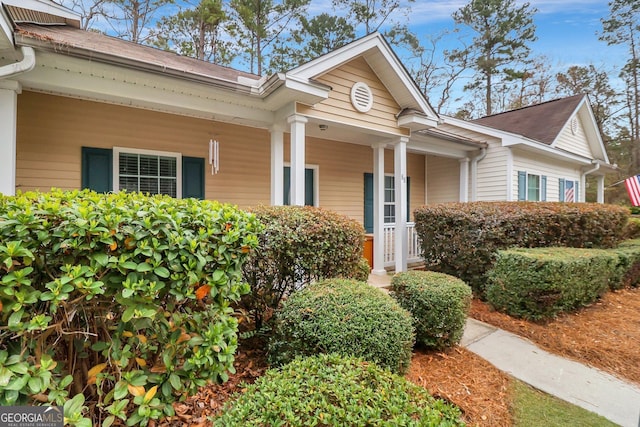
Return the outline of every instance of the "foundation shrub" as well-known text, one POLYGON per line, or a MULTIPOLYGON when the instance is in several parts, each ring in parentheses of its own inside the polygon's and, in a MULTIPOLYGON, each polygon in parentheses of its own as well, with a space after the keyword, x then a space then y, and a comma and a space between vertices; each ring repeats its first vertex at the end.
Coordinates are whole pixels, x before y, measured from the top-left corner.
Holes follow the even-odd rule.
POLYGON ((258 330, 264 322, 279 305, 283 298, 312 282, 335 277, 367 280, 369 269, 363 265, 367 261, 363 258, 364 230, 359 223, 335 212, 313 207, 282 206, 278 207, 258 207, 252 211, 265 227, 260 235, 258 249, 252 253, 244 266, 243 277, 249 283, 252 292, 243 299, 243 305, 255 321, 258 330))
POLYGON ((534 320, 551 318, 562 312, 569 312, 592 303, 610 288, 610 284, 620 280, 619 258, 615 250, 563 248, 537 248, 533 249, 516 249, 500 251, 494 267, 490 272, 486 295, 488 302, 496 309, 517 317, 534 320))
POLYGON ((332 279, 312 284, 288 298, 274 316, 273 329, 268 346, 268 356, 271 363, 277 365, 288 363, 298 356, 308 356, 320 353, 336 353, 348 356, 361 357, 397 373, 405 373, 409 367, 414 341, 414 337, 411 315, 386 293, 363 282, 341 279, 332 279))
POLYGON ((396 274, 391 280, 391 296, 395 298, 401 306, 411 313, 416 334, 416 344, 429 348, 440 350, 456 345, 462 337, 463 332, 472 297, 471 288, 458 278, 446 274, 428 271, 411 271, 396 274))
POLYGON ((624 239, 635 239, 640 237, 640 217, 633 216, 629 218, 629 219, 624 229, 623 235, 624 239))
POLYGON ((147 425, 149 421, 173 414, 172 402, 184 399, 209 381, 226 380, 228 371, 233 371, 233 360, 237 345, 237 323, 230 305, 250 290, 242 281, 241 264, 256 245, 260 225, 253 216, 230 206, 214 202, 127 193, 101 195, 88 191, 53 191, 49 193, 29 193, 11 197, 0 196, 0 304, 1 314, 0 343, 0 405, 65 404, 69 424, 94 425, 101 419, 105 427, 121 419, 129 425, 147 425))
POLYGON ((270 370, 234 400, 230 401, 221 412, 221 416, 214 420, 213 426, 269 426, 282 425, 297 427, 314 425, 363 426, 463 426, 460 409, 432 396, 423 388, 409 382, 405 379, 373 364, 356 358, 347 358, 333 354, 329 354, 295 360, 278 370, 270 370))
POLYGON ((619 276, 619 281, 611 281, 611 289, 620 289, 626 287, 636 287, 640 282, 640 239, 633 239, 622 242, 615 251, 618 256, 618 266, 617 273, 619 276))
POLYGON ((498 250, 514 247, 530 248, 559 246, 580 248, 585 247, 607 248, 616 246, 622 238, 629 211, 621 206, 584 203, 518 202, 475 202, 438 204, 420 207, 414 212, 417 232, 419 236, 427 269, 453 275, 460 278, 470 285, 477 294, 483 295, 486 275, 495 262, 498 250))

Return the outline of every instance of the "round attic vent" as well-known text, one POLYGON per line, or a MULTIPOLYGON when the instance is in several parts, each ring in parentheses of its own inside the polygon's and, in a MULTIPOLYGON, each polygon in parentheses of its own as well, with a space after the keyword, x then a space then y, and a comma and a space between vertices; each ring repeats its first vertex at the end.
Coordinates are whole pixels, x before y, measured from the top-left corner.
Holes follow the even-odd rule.
POLYGON ((571 119, 571 124, 570 122, 571 128, 571 132, 574 136, 577 133, 578 129, 578 122, 576 118, 575 117, 571 119))
POLYGON ((363 82, 357 82, 352 86, 350 95, 352 104, 357 111, 364 113, 368 112, 372 108, 373 104, 373 95, 371 90, 367 84, 363 82))

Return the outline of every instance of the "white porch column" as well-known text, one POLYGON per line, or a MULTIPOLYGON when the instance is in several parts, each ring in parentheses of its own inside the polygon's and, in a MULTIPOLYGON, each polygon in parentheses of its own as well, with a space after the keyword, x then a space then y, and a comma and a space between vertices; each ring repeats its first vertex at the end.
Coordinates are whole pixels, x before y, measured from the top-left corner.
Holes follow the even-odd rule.
POLYGON ((0 193, 7 195, 15 195, 16 180, 16 135, 17 113, 17 95, 21 93, 21 83, 10 80, 0 80, 0 193))
POLYGON ((271 197, 270 202, 272 206, 281 206, 284 202, 283 198, 284 172, 284 157, 283 128, 278 125, 273 125, 270 130, 271 138, 271 197))
POLYGON ((408 256, 406 219, 407 215, 407 184, 406 180, 407 174, 406 168, 407 164, 406 153, 408 138, 402 137, 394 145, 394 172, 395 194, 395 230, 394 237, 395 269, 396 273, 407 271, 407 260, 408 256))
POLYGON ((291 167, 290 182, 291 186, 290 197, 290 204, 295 205, 304 206, 305 202, 305 127, 308 120, 306 117, 299 115, 291 115, 287 120, 290 125, 291 140, 290 144, 291 154, 291 167))
POLYGON ((461 202, 468 202, 469 184, 469 158, 463 158, 459 159, 460 165, 460 177, 459 200, 461 202))
POLYGON ((601 176, 597 176, 597 203, 604 203, 604 183, 605 179, 604 175, 599 175, 601 176))
POLYGON ((373 175, 373 192, 374 204, 373 211, 374 231, 373 264, 372 274, 386 275, 386 271, 384 265, 384 179, 384 154, 385 148, 384 144, 373 145, 373 160, 374 164, 373 175))

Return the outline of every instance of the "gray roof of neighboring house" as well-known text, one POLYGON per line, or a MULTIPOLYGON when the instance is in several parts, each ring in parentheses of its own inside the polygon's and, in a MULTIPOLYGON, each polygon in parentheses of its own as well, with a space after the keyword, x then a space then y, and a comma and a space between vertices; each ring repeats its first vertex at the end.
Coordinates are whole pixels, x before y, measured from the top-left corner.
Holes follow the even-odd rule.
POLYGON ((39 25, 28 23, 17 23, 15 32, 17 37, 23 38, 25 42, 32 40, 48 46, 52 50, 70 54, 78 50, 89 52, 99 61, 98 54, 118 58, 131 64, 138 63, 150 64, 165 69, 236 83, 242 78, 258 81, 260 77, 252 74, 200 60, 179 55, 175 53, 127 41, 95 32, 85 31, 66 25, 39 25))
POLYGON ((552 144, 586 95, 582 94, 550 101, 477 119, 472 121, 474 123, 523 136, 548 145, 552 144))

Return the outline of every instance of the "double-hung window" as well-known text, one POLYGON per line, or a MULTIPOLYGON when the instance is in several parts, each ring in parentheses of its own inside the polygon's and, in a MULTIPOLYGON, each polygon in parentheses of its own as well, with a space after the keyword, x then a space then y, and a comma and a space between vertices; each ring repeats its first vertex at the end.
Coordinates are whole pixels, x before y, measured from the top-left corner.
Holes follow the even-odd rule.
POLYGON ((523 201, 546 201, 546 194, 547 178, 546 176, 533 173, 529 173, 525 171, 518 171, 518 200, 523 201))
POLYGON ((114 169, 113 185, 114 191, 125 190, 131 192, 138 192, 153 194, 163 194, 178 198, 182 197, 181 177, 182 173, 182 161, 180 153, 162 152, 114 147, 113 152, 114 169))
POLYGON ((577 202, 579 199, 579 181, 575 180, 559 178, 559 201, 564 202, 577 202))
POLYGON ((394 176, 385 176, 384 183, 384 223, 395 223, 395 181, 394 176))

